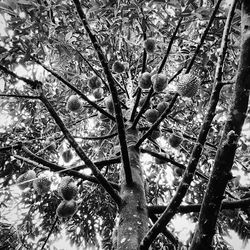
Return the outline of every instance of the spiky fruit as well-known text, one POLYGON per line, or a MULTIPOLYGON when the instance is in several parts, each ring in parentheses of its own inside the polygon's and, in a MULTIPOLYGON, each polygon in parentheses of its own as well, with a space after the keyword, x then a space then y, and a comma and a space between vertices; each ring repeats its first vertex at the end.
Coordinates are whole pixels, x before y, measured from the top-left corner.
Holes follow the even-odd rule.
POLYGON ((77 112, 81 109, 82 105, 82 104, 78 96, 76 95, 71 95, 68 99, 67 104, 66 106, 68 110, 73 112, 77 112))
POLYGON ((145 116, 147 120, 148 121, 152 123, 153 123, 158 119, 159 115, 159 114, 158 110, 154 109, 149 109, 145 112, 145 116))
POLYGON ((58 187, 58 192, 61 196, 62 198, 66 200, 70 200, 74 198, 77 194, 77 187, 72 178, 68 176, 62 178, 61 182, 58 187))
POLYGON ((102 88, 98 88, 93 91, 93 95, 95 99, 101 99, 103 97, 104 91, 102 88))
POLYGON ((74 215, 77 209, 77 204, 75 200, 71 200, 69 201, 63 200, 58 206, 56 210, 56 213, 58 217, 60 217, 64 218, 69 217, 74 215))
POLYGON ((171 147, 175 148, 179 146, 182 141, 182 136, 179 134, 171 134, 171 136, 169 138, 169 143, 171 147))
POLYGON ((108 112, 112 114, 114 111, 114 107, 112 97, 111 95, 105 98, 105 105, 108 111, 108 112))
POLYGON ((151 76, 151 80, 153 85, 154 91, 158 93, 163 91, 167 86, 168 83, 166 75, 163 73, 159 73, 161 74, 153 74, 155 75, 151 76))
POLYGON ((144 43, 144 47, 148 54, 149 53, 153 53, 155 50, 155 40, 153 38, 150 38, 146 39, 144 43))
POLYGON ((157 107, 156 108, 158 111, 160 116, 163 112, 164 112, 167 107, 168 109, 169 104, 168 103, 163 101, 163 102, 158 103, 157 107))
POLYGON ((20 175, 17 179, 16 183, 17 183, 19 188, 22 190, 23 190, 28 187, 29 187, 31 183, 31 179, 32 180, 36 178, 36 174, 34 170, 28 170, 28 171, 20 175))
POLYGON ((50 179, 46 176, 40 175, 42 176, 40 176, 36 179, 33 182, 33 186, 35 191, 39 194, 43 194, 47 193, 50 189, 51 183, 50 179))
POLYGON ((71 150, 69 149, 65 150, 62 154, 62 157, 65 163, 67 163, 71 161, 73 157, 73 154, 71 150))
POLYGON ((157 129, 153 131, 150 136, 151 139, 155 140, 161 136, 161 133, 159 129, 157 129))
POLYGON ((195 96, 198 90, 199 85, 199 81, 198 77, 197 77, 191 73, 187 73, 189 74, 185 74, 180 77, 178 82, 177 85, 177 91, 180 95, 184 97, 188 97, 190 98, 195 96))
POLYGON ((112 67, 112 68, 115 73, 121 73, 125 71, 125 67, 123 63, 117 60, 118 61, 115 61, 112 67))
POLYGON ((184 171, 183 169, 176 167, 174 169, 174 174, 178 177, 182 176, 182 175, 184 171))
POLYGON ((151 74, 148 72, 144 72, 144 74, 143 72, 139 78, 139 86, 143 89, 147 89, 151 87, 152 85, 151 78, 151 74))
POLYGON ((96 89, 101 87, 102 82, 100 78, 97 76, 93 76, 89 78, 88 83, 88 87, 92 89, 96 89))

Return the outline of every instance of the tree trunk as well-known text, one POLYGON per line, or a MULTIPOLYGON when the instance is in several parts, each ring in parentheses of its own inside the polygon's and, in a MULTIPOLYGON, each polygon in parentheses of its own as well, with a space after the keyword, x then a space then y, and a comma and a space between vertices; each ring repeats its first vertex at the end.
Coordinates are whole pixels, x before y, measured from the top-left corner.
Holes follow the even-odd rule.
POLYGON ((228 117, 225 126, 222 139, 215 158, 215 162, 202 205, 198 224, 191 245, 190 250, 208 250, 212 249, 212 240, 215 232, 215 228, 218 215, 226 186, 229 180, 232 178, 231 173, 231 169, 233 164, 235 152, 237 148, 237 143, 241 133, 242 126, 244 122, 248 105, 249 93, 250 59, 250 0, 243 0, 242 7, 242 29, 241 34, 242 38, 240 59, 238 73, 235 86, 234 96, 228 117))
POLYGON ((144 183, 142 171, 140 163, 140 153, 134 146, 138 139, 138 131, 130 129, 127 132, 127 139, 129 155, 131 169, 133 180, 133 184, 129 186, 126 184, 126 180, 123 168, 121 168, 120 178, 121 180, 121 189, 120 194, 123 200, 123 202, 119 210, 119 218, 117 230, 117 244, 115 249, 122 250, 137 250, 141 241, 145 235, 148 229, 148 217, 147 213, 145 192, 144 187, 144 183))

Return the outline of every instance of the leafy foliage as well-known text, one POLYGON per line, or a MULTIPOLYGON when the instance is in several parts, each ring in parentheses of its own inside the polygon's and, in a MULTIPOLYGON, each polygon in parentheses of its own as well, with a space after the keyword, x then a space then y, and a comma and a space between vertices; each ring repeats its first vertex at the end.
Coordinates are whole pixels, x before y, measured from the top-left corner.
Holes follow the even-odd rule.
MULTIPOLYGON (((42 66, 50 68, 97 105, 113 115, 106 102, 110 94, 106 78, 94 49, 71 1, 25 1, 1 1, 0 12, 5 25, 0 46, 0 56, 1 64, 27 78, 42 81, 45 95, 83 150, 93 162, 104 161, 118 157, 120 149, 115 122, 110 119, 101 119, 102 114, 87 101, 82 100, 82 108, 80 112, 70 112, 67 107, 68 97, 77 94, 42 66), (88 80, 95 76, 103 90, 100 97, 95 99, 88 80)), ((75 153, 47 110, 37 97, 38 93, 25 83, 1 72, 2 84, 0 105, 2 112, 11 120, 7 126, 1 123, 0 180, 0 208, 1 220, 9 220, 8 215, 14 206, 18 207, 17 216, 12 226, 0 220, 0 230, 10 250, 20 243, 27 249, 34 249, 43 244, 56 216, 56 209, 62 200, 56 189, 65 171, 53 171, 35 161, 27 161, 31 156, 22 150, 20 144, 27 146, 31 152, 47 161, 91 176, 90 166, 84 165, 75 153), (30 169, 35 170, 37 174, 45 172, 51 177, 52 183, 49 193, 44 194, 35 193, 33 186, 21 192, 16 187, 17 178, 30 169), (73 152, 72 160, 64 161, 63 153, 73 152), (18 228, 18 238, 12 231, 12 227, 18 228)), ((147 96, 149 90, 139 88, 139 81, 144 65, 143 59, 145 34, 154 38, 155 45, 153 53, 147 55, 145 71, 156 74, 165 53, 178 21, 183 18, 181 25, 164 68, 164 75, 169 81, 180 69, 184 72, 195 52, 213 9, 213 1, 106 1, 82 1, 82 7, 87 16, 89 24, 104 51, 110 70, 116 61, 127 63, 121 73, 113 69, 112 73, 116 81, 121 106, 126 122, 130 117, 129 108, 133 107, 135 100, 128 92, 132 84, 133 97, 141 90, 141 100, 147 96)), ((179 97, 172 111, 161 123, 158 129, 160 137, 153 135, 142 143, 141 148, 162 154, 171 161, 158 161, 147 153, 142 154, 141 160, 144 170, 147 183, 147 205, 166 205, 173 196, 182 177, 175 172, 176 165, 187 166, 191 152, 204 119, 212 91, 219 47, 228 9, 227 5, 222 5, 191 70, 200 80, 198 92, 191 98, 179 97), (169 138, 176 133, 184 137, 178 148, 170 147, 169 138)), ((60 219, 53 229, 53 240, 60 235, 62 228, 66 228, 68 240, 76 245, 103 247, 103 249, 112 249, 112 235, 117 213, 117 208, 114 202, 101 186, 75 177, 78 191, 78 209, 72 217, 60 219)), ((218 106, 197 170, 204 175, 209 176, 214 160, 216 150, 219 143, 233 90, 233 84, 226 84, 222 89, 218 106)), ((250 181, 247 177, 250 154, 249 148, 250 140, 249 134, 243 133, 240 139, 235 160, 233 174, 242 176, 237 184, 233 179, 229 184, 226 197, 240 197, 248 188, 250 181)), ((228 215, 222 213, 214 245, 224 250, 227 246, 222 236, 230 226, 246 241, 249 237, 249 219, 245 211, 240 210, 228 215)), ((239 50, 239 35, 240 11, 236 10, 230 35, 226 60, 224 66, 223 81, 230 83, 236 75, 239 50)), ((153 95, 146 109, 155 111, 161 101, 168 105, 176 92, 176 87, 180 78, 178 76, 153 95)), ((190 187, 184 200, 185 204, 201 203, 208 179, 196 176, 190 187)), ((111 164, 107 162, 98 166, 104 176, 112 183, 119 183, 120 163, 111 164)), ((168 244, 171 250, 171 242, 161 234, 154 242, 154 249, 161 249, 168 244)), ((139 122, 140 135, 151 125, 144 115, 139 122)), ((189 213, 190 222, 197 222, 197 213, 189 213)), ((250 119, 248 114, 245 125, 249 133, 249 123, 250 119)), ((171 231, 178 235, 173 223, 170 224, 171 231)), ((188 245, 186 238, 182 245, 188 245)), ((137 114, 141 107, 136 110, 137 114)))

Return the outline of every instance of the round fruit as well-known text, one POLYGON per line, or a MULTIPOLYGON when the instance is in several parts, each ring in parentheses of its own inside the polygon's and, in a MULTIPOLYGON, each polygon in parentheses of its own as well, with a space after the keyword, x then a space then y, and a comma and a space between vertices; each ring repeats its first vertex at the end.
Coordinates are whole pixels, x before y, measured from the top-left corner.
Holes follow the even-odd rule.
POLYGON ((111 95, 105 98, 105 105, 109 113, 113 113, 114 111, 114 107, 112 97, 111 95))
POLYGON ((62 154, 62 157, 65 163, 67 163, 71 161, 73 157, 73 154, 71 150, 69 149, 65 150, 62 154))
POLYGON ((23 190, 28 187, 29 187, 31 183, 31 179, 32 180, 36 178, 36 174, 34 170, 28 170, 27 172, 23 174, 18 177, 16 183, 17 181, 18 187, 22 190, 23 190))
POLYGON ((158 119, 159 115, 159 114, 158 110, 154 109, 149 109, 145 112, 145 116, 147 120, 148 121, 152 123, 153 123, 158 119))
POLYGON ((183 169, 176 167, 174 169, 174 174, 178 177, 182 176, 184 171, 183 169))
POLYGON ((170 146, 174 147, 175 148, 179 146, 182 141, 182 136, 178 134, 171 134, 171 136, 169 138, 169 142, 170 146))
POLYGON ((149 72, 145 72, 143 73, 142 73, 139 79, 139 86, 143 89, 147 89, 151 87, 152 85, 151 78, 151 74, 149 72))
POLYGON ((125 67, 123 63, 119 61, 115 61, 112 67, 112 68, 115 73, 121 73, 125 71, 125 67))
POLYGON ((163 73, 159 73, 161 74, 153 74, 155 75, 151 76, 151 80, 153 85, 154 91, 158 93, 158 92, 162 92, 167 86, 168 83, 166 75, 163 73))
POLYGON ((155 50, 155 40, 153 38, 149 38, 145 40, 144 45, 145 49, 147 52, 148 53, 153 53, 155 50))
POLYGON ((93 76, 89 79, 88 83, 88 87, 92 89, 96 89, 101 87, 102 82, 100 78, 97 76, 93 76))
POLYGON ((190 98, 195 96, 198 90, 199 84, 199 78, 194 75, 190 73, 189 73, 181 76, 177 84, 177 91, 180 95, 184 97, 188 97, 190 98))
POLYGON ((164 112, 167 107, 168 109, 168 105, 169 106, 167 102, 162 102, 158 103, 158 104, 156 108, 158 111, 160 116, 163 112, 164 112))
POLYGON ((104 91, 102 88, 98 88, 93 91, 93 95, 95 99, 101 99, 103 97, 104 91))
POLYGON ((77 209, 77 204, 75 200, 71 200, 69 201, 63 200, 58 206, 56 210, 56 213, 58 217, 62 217, 64 218, 68 217, 73 216, 77 209))
POLYGON ((50 190, 51 182, 47 176, 39 176, 38 178, 33 181, 33 185, 35 192, 36 190, 38 194, 41 194, 46 193, 50 190))
POLYGON ((61 182, 58 187, 58 191, 62 198, 66 200, 70 200, 74 198, 77 194, 77 187, 72 178, 68 176, 62 178, 61 182))
POLYGON ((68 110, 73 112, 77 112, 81 109, 82 105, 82 104, 78 96, 76 95, 71 95, 68 100, 67 103, 67 108, 68 110))
POLYGON ((154 140, 155 140, 161 136, 161 133, 159 129, 158 129, 156 130, 155 130, 151 133, 150 138, 154 140))

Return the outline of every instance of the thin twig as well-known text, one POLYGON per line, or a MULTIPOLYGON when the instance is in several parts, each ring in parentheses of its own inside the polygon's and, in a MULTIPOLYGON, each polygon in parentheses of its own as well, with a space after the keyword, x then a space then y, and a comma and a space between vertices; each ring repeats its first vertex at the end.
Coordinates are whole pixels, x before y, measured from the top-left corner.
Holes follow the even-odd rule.
POLYGON ((55 227, 58 220, 58 216, 56 216, 56 217, 53 224, 52 225, 50 230, 45 240, 43 246, 42 244, 41 250, 43 250, 45 246, 46 245, 48 240, 52 233, 55 227))
POLYGON ((7 94, 0 94, 1 97, 9 97, 20 98, 35 99, 39 99, 39 96, 35 96, 23 95, 7 94))

